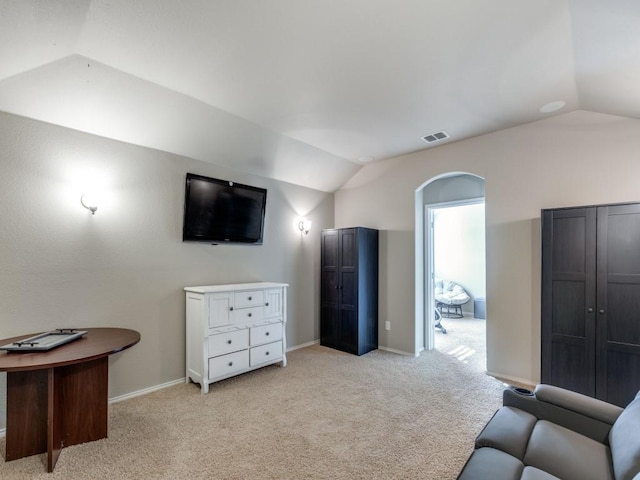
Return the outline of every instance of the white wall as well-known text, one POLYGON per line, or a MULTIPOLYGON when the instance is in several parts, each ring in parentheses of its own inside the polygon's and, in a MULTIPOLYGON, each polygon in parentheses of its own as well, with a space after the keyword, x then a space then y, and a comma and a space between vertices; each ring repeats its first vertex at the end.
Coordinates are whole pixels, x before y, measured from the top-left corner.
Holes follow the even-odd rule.
POLYGON ((336 227, 360 224, 383 230, 379 257, 388 274, 380 282, 380 322, 392 320, 392 329, 379 339, 382 346, 415 354, 414 275, 414 216, 415 190, 428 180, 451 171, 475 174, 485 179, 487 262, 487 314, 488 370, 510 378, 538 382, 540 377, 540 209, 547 208, 640 200, 640 121, 582 111, 577 111, 530 124, 426 150, 365 167, 336 193, 336 227))
POLYGON ((464 312, 473 315, 474 304, 473 299, 486 296, 485 265, 486 254, 485 247, 485 226, 484 203, 440 208, 434 210, 434 275, 439 278, 454 281, 462 286, 472 299, 461 307, 464 312))
POLYGON ((319 339, 319 230, 334 227, 334 195, 227 169, 191 159, 110 140, 0 112, 0 246, 0 339, 62 327, 86 327, 107 326, 133 328, 140 332, 143 340, 131 349, 111 357, 110 396, 117 396, 185 377, 184 286, 269 280, 289 283, 287 338, 290 347, 319 339), (266 228, 263 246, 234 246, 185 243, 181 242, 185 173, 190 172, 268 188, 266 228), (103 201, 94 217, 79 204, 84 183, 96 180, 103 185, 103 201), (313 230, 305 237, 295 226, 298 214, 313 220, 313 230))

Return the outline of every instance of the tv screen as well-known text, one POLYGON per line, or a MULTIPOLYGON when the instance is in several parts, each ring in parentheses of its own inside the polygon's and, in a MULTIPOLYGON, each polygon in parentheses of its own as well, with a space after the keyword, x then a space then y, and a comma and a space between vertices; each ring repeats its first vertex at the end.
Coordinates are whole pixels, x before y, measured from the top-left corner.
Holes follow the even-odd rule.
POLYGON ((262 188, 239 184, 230 181, 211 178, 190 173, 186 175, 183 233, 183 241, 262 244, 267 190, 262 188))

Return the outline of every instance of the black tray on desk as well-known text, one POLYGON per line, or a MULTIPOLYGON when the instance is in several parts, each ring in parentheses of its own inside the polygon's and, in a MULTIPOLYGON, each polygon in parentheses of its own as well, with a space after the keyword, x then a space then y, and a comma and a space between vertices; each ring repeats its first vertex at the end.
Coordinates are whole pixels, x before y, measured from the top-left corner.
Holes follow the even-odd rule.
POLYGON ((75 340, 83 336, 87 331, 78 330, 70 328, 63 328, 29 337, 22 340, 5 345, 0 347, 0 350, 5 350, 9 352, 28 352, 47 351, 75 340))

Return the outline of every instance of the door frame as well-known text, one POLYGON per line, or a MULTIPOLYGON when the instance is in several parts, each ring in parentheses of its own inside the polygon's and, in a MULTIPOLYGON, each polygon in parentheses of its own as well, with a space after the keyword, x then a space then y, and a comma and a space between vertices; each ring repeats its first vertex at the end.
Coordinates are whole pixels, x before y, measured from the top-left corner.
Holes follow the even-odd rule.
MULTIPOLYGON (((414 256, 415 260, 414 279, 414 353, 417 357, 427 344, 426 340, 425 317, 425 242, 425 232, 424 197, 423 193, 425 188, 435 181, 440 179, 464 175, 468 175, 486 180, 481 176, 473 173, 461 171, 453 171, 438 175, 427 180, 417 187, 414 192, 414 256)), ((486 203, 486 193, 485 195, 485 205, 486 203)))
MULTIPOLYGON (((435 346, 435 338, 434 334, 435 322, 434 315, 428 313, 435 311, 434 286, 433 287, 434 273, 434 259, 435 255, 434 242, 435 225, 434 224, 434 215, 436 210, 451 208, 469 205, 485 204, 485 197, 475 197, 467 199, 429 204, 424 204, 424 239, 425 263, 424 267, 425 281, 425 292, 427 292, 424 297, 425 310, 424 321, 425 324, 424 331, 425 338, 424 343, 427 350, 432 350, 435 346)), ((486 262, 486 247, 485 249, 485 264, 486 262)))

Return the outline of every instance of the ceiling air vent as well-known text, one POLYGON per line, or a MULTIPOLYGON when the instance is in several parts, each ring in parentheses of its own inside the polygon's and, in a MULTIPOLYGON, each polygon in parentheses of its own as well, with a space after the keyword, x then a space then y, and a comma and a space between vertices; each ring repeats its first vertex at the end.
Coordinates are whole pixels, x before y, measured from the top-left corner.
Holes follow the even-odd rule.
POLYGON ((449 138, 449 136, 446 132, 442 131, 434 133, 422 137, 423 140, 428 143, 431 143, 443 140, 447 138, 449 138))

